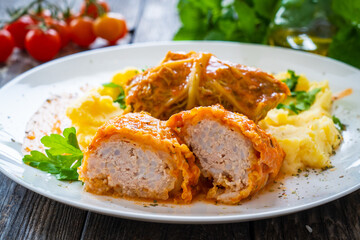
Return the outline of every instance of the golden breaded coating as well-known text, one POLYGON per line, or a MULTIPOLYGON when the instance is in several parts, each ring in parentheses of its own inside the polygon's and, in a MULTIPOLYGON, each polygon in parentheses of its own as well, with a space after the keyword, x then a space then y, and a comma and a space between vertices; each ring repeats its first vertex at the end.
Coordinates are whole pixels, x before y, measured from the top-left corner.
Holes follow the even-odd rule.
POLYGON ((236 204, 241 200, 254 194, 264 187, 269 180, 273 179, 277 176, 285 155, 275 138, 261 129, 251 120, 244 115, 228 111, 219 105, 208 107, 199 107, 173 115, 167 122, 167 126, 177 132, 179 141, 188 145, 197 158, 197 164, 201 170, 202 176, 211 181, 213 186, 207 193, 207 198, 213 198, 224 203, 231 204, 236 204))

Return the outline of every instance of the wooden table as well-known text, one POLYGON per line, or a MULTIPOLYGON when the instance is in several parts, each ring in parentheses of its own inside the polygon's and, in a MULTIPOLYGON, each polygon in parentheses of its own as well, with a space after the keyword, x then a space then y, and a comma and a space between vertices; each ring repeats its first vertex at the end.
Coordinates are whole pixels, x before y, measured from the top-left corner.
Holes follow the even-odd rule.
MULTIPOLYGON (((183 225, 151 223, 121 219, 102 215, 74 208, 52 200, 37 194, 19 185, 0 173, 0 239, 265 239, 360 239, 360 190, 345 197, 322 206, 290 215, 258 221, 213 225, 183 225)), ((132 33, 120 44, 150 41, 170 40, 180 25, 177 15, 176 6, 177 0, 108 0, 113 11, 124 13, 132 33)), ((25 52, 17 51, 11 58, 7 65, 0 65, 0 86, 10 81, 19 74, 40 64, 29 57, 25 52)), ((4 16, 5 8, 11 6, 18 6, 28 1, 20 0, 12 1, 0 0, 0 18, 4 16)), ((67 47, 60 53, 59 57, 84 50, 72 45, 67 47)), ((76 7, 80 4, 78 0, 76 7)))

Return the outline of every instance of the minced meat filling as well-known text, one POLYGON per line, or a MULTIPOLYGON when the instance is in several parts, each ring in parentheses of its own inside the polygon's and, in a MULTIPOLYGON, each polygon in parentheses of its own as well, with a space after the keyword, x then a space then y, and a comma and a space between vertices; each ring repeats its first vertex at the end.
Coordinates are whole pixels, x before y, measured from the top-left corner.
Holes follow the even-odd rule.
POLYGON ((102 143, 97 150, 88 158, 88 177, 93 178, 106 177, 109 186, 114 188, 120 193, 128 196, 150 198, 167 199, 169 192, 174 188, 177 179, 169 174, 169 167, 166 160, 171 158, 170 154, 143 148, 134 143, 123 141, 113 141, 109 140, 102 143))
POLYGON ((195 125, 191 125, 186 128, 185 142, 192 148, 192 150, 199 160, 200 168, 204 177, 212 178, 214 185, 222 186, 231 191, 238 191, 248 185, 248 170, 253 159, 257 158, 251 142, 241 134, 225 126, 214 120, 205 119, 205 120, 200 121, 195 125))

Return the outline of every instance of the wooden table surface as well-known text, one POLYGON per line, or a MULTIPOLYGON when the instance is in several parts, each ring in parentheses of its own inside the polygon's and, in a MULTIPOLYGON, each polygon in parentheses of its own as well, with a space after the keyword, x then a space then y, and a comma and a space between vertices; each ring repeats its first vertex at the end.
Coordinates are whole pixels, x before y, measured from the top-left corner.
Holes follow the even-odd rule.
MULTIPOLYGON (((150 223, 111 217, 82 210, 59 203, 37 194, 19 185, 0 173, 0 239, 265 239, 360 239, 360 190, 347 196, 319 207, 289 215, 257 221, 214 225, 185 225, 150 223), (309 231, 306 225, 313 229, 309 231)), ((113 11, 120 12, 126 17, 131 33, 120 43, 122 44, 152 41, 170 40, 180 25, 176 9, 177 0, 108 0, 113 11)), ((0 65, 0 87, 18 75, 40 64, 30 58, 25 52, 17 51, 12 56, 7 65, 0 65)), ((29 1, 19 0, 0 0, 0 19, 5 17, 5 8, 13 6, 17 6, 29 1)), ((59 57, 73 53, 86 50, 70 45, 60 53, 59 57)), ((75 8, 79 6, 80 0, 77 0, 75 8)))

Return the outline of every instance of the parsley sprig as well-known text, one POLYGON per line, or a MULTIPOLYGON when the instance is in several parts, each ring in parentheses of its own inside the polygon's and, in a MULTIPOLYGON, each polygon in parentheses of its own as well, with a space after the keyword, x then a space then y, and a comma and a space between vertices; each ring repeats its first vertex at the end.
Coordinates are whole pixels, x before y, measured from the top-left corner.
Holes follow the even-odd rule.
POLYGON ((316 88, 311 90, 307 92, 303 91, 295 91, 296 87, 298 83, 299 76, 295 74, 295 72, 291 70, 288 70, 289 75, 290 73, 290 77, 282 81, 287 85, 291 92, 291 96, 292 100, 288 105, 282 103, 278 104, 277 109, 279 109, 283 108, 288 109, 296 114, 298 114, 303 111, 310 109, 311 106, 314 102, 316 98, 316 94, 322 90, 320 88, 316 88))
POLYGON ((290 74, 290 78, 286 78, 286 79, 282 81, 287 85, 291 92, 295 91, 295 89, 297 85, 299 77, 298 74, 297 76, 293 70, 288 70, 288 74, 290 74))
POLYGON ((45 150, 46 155, 38 151, 31 151, 29 155, 24 155, 23 162, 41 170, 55 175, 58 180, 77 181, 78 177, 77 169, 81 164, 83 158, 83 154, 79 147, 76 136, 76 131, 74 127, 64 129, 63 136, 56 134, 52 134, 49 136, 45 136, 41 139, 41 143, 49 149, 45 150))
POLYGON ((120 90, 120 92, 118 96, 118 97, 113 101, 119 103, 121 109, 125 109, 126 108, 125 99, 125 93, 123 87, 119 85, 111 82, 112 83, 107 83, 103 84, 104 87, 117 88, 121 89, 120 90))
POLYGON ((336 127, 340 132, 346 130, 346 125, 345 125, 341 122, 339 118, 338 118, 334 115, 333 114, 332 119, 336 127))

